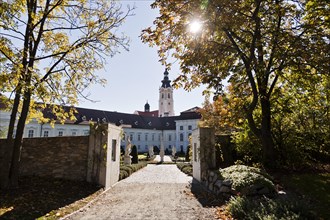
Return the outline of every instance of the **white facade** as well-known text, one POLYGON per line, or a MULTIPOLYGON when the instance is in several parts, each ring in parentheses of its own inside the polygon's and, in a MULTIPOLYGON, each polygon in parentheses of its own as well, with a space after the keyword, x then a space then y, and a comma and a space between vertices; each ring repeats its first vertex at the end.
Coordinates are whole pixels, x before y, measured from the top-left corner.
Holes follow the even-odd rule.
MULTIPOLYGON (((68 136, 85 136, 89 135, 89 123, 79 124, 55 124, 53 128, 49 123, 44 124, 40 124, 36 121, 38 120, 32 119, 25 127, 23 137, 26 138, 41 137, 45 137, 68 136)), ((0 138, 5 138, 6 136, 9 124, 10 117, 10 113, 0 110, 0 126, 1 134, 2 136, 0 138)))
MULTIPOLYGON (((171 150, 174 145, 179 153, 181 151, 186 152, 186 149, 189 144, 189 135, 191 135, 193 129, 197 128, 197 126, 199 119, 190 119, 186 120, 176 120, 175 130, 165 130, 147 129, 133 128, 130 126, 122 126, 125 137, 122 138, 121 144, 122 148, 126 146, 125 139, 129 134, 132 144, 137 146, 139 152, 148 152, 148 146, 156 146, 160 149, 161 138, 163 135, 164 144, 164 148, 170 150, 171 150)), ((90 126, 88 122, 84 122, 81 124, 56 124, 52 127, 48 124, 40 124, 35 120, 33 120, 25 126, 24 135, 25 138, 40 137, 70 136, 85 136, 89 135, 90 126)), ((5 132, 9 125, 10 113, 2 111, 0 111, 0 130, 5 132)), ((0 138, 5 138, 5 134, 0 138)))
POLYGON ((177 151, 181 151, 182 150, 185 152, 189 143, 189 136, 191 136, 193 130, 197 128, 199 119, 191 119, 187 120, 177 120, 176 123, 176 143, 175 145, 177 149, 177 151))

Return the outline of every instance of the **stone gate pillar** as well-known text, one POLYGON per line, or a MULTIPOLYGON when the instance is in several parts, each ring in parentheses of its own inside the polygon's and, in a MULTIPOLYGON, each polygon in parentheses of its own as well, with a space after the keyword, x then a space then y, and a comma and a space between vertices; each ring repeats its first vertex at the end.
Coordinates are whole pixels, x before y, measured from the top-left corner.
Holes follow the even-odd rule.
POLYGON ((88 155, 87 176, 87 181, 99 184, 103 186, 107 189, 113 185, 119 180, 120 160, 120 145, 122 128, 109 124, 95 124, 90 126, 89 147, 88 155))
POLYGON ((210 128, 198 128, 193 131, 192 136, 192 148, 193 156, 192 160, 193 168, 193 175, 194 179, 199 180, 197 181, 203 182, 207 180, 208 170, 214 169, 216 168, 215 145, 215 134, 214 129, 210 128))

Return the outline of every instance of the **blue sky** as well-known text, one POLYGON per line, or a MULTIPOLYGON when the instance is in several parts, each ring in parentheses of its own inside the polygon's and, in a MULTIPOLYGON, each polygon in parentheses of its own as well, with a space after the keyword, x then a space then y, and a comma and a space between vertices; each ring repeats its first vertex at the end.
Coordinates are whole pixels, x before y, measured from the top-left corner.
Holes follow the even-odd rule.
MULTIPOLYGON (((129 37, 131 42, 128 52, 123 49, 120 50, 121 53, 107 59, 107 64, 104 70, 98 73, 107 80, 107 85, 103 87, 99 85, 94 85, 90 90, 91 95, 89 98, 98 101, 95 103, 81 99, 79 106, 81 107, 120 112, 128 113, 132 113, 136 110, 143 110, 145 102, 148 100, 152 111, 158 109, 158 99, 159 89, 165 68, 159 61, 156 48, 151 48, 146 44, 141 43, 139 36, 144 28, 151 26, 154 20, 158 15, 158 11, 151 9, 150 4, 154 1, 121 1, 124 10, 127 4, 131 5, 135 4, 134 16, 128 17, 125 23, 119 31, 124 33, 129 37)), ((201 106, 204 100, 202 94, 203 88, 198 88, 188 92, 181 89, 174 90, 174 110, 176 115, 183 111, 196 106, 201 106)), ((180 72, 177 62, 172 68, 169 75, 172 81, 180 72)))

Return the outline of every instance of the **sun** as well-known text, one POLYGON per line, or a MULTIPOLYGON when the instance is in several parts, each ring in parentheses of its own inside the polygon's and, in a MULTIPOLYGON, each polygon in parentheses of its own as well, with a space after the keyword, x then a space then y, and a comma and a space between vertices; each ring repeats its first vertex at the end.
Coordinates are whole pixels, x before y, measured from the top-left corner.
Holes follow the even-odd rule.
POLYGON ((200 21, 196 20, 192 21, 189 25, 189 29, 191 33, 192 32, 194 34, 199 33, 202 28, 202 23, 200 21))

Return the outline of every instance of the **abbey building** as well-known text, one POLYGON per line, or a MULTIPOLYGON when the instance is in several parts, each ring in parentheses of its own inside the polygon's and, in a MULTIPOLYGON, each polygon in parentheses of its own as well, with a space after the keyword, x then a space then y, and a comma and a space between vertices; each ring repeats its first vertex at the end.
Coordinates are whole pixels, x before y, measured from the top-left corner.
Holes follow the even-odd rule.
MULTIPOLYGON (((124 148, 127 137, 130 137, 131 143, 137 146, 139 152, 147 152, 150 145, 160 147, 162 139, 163 140, 164 148, 170 150, 174 146, 179 151, 185 151, 190 141, 188 141, 193 129, 197 128, 198 122, 201 117, 198 111, 198 107, 191 108, 175 116, 174 111, 174 104, 173 89, 170 83, 168 70, 165 70, 163 80, 161 80, 161 85, 159 89, 159 109, 151 111, 148 102, 144 105, 144 111, 135 111, 135 113, 131 114, 76 107, 76 121, 68 121, 64 124, 57 123, 53 129, 49 124, 38 124, 35 119, 25 126, 24 137, 34 138, 35 137, 73 136, 82 136, 89 135, 89 122, 106 123, 114 124, 122 128, 125 138, 122 138, 121 144, 124 148)), ((3 111, 4 107, 0 104, 0 128, 3 134, 8 125, 11 113, 3 111)), ((43 114, 52 117, 45 109, 43 114)))

